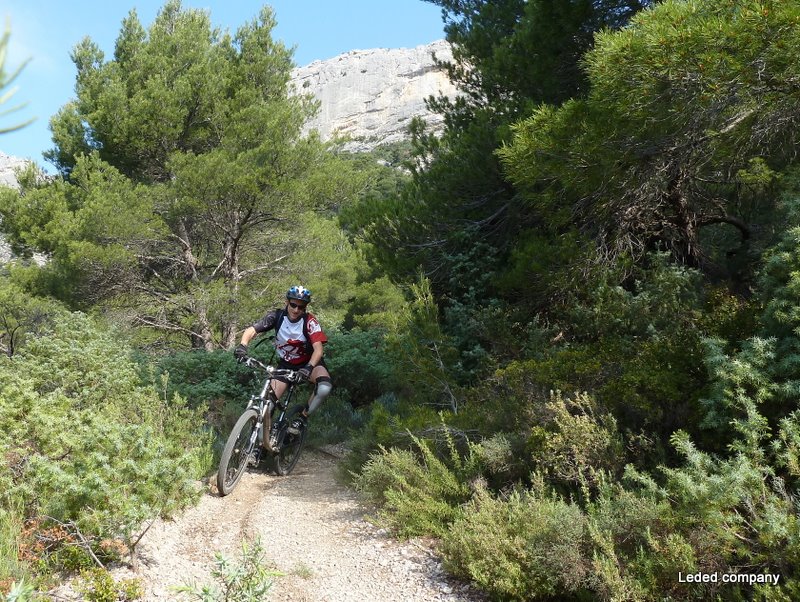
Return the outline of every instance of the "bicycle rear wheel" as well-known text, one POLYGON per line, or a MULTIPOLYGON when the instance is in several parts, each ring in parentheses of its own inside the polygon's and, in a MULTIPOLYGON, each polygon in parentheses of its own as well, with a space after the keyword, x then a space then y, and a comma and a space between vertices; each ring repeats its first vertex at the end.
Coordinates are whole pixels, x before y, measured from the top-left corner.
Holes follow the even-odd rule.
POLYGON ((222 496, 230 494, 238 483, 245 471, 251 454, 257 445, 256 436, 258 425, 258 412, 254 409, 248 409, 239 418, 231 432, 222 453, 217 475, 217 483, 219 492, 222 496))
POLYGON ((301 419, 299 433, 295 435, 287 431, 294 420, 299 417, 305 406, 296 406, 287 413, 284 423, 278 435, 278 451, 273 454, 272 459, 273 468, 276 474, 282 476, 286 476, 292 471, 295 466, 306 441, 307 429, 307 423, 304 417, 301 419))

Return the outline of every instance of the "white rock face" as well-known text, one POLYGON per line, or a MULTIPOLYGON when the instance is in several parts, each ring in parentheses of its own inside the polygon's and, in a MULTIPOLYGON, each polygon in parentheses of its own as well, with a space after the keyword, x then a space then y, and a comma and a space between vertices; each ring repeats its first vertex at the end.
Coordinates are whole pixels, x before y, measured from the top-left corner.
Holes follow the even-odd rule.
POLYGON ((18 169, 26 165, 27 161, 19 158, 8 155, 0 151, 0 186, 8 186, 16 188, 18 184, 15 172, 18 169))
MULTIPOLYGON (((26 161, 6 154, 0 151, 0 186, 5 186, 17 188, 18 184, 15 171, 25 165, 26 161)), ((10 246, 6 242, 2 235, 0 235, 0 264, 7 263, 12 257, 10 246)))
POLYGON ((444 73, 436 68, 432 55, 441 60, 451 60, 452 56, 448 42, 440 41, 410 49, 386 49, 354 50, 325 61, 315 61, 308 65, 294 70, 292 80, 298 92, 312 93, 321 104, 319 114, 307 125, 307 129, 317 129, 324 140, 330 139, 334 134, 349 135, 353 140, 344 147, 350 151, 368 151, 380 144, 398 141, 408 138, 407 129, 413 116, 421 116, 434 131, 441 127, 442 117, 429 112, 423 103, 428 96, 441 94, 453 98, 459 93, 444 73))

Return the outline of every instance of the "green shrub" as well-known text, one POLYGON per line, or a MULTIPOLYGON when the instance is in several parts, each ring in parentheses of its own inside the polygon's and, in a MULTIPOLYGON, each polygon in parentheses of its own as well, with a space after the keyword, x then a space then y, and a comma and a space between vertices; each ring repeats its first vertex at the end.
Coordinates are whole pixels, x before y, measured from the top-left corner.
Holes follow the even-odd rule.
MULTIPOLYGON (((780 583, 762 591, 755 599, 792 600, 800 585, 796 568, 800 559, 800 518, 794 498, 786 492, 784 481, 775 478, 772 467, 762 464, 763 456, 744 449, 730 459, 720 459, 698 450, 684 433, 675 436, 672 441, 684 458, 683 466, 663 469, 664 483, 658 486, 652 477, 629 469, 626 486, 611 482, 602 484, 598 497, 586 507, 594 551, 593 569, 597 595, 604 599, 706 599, 735 600, 752 599, 754 589, 751 585, 712 583, 681 583, 676 578, 677 573, 703 572, 708 574, 749 573, 781 574, 780 583)), ((756 421, 741 427, 743 431, 757 427, 756 421)))
MULTIPOLYGON (((10 478, 4 490, 25 509, 25 519, 47 516, 81 534, 95 547, 104 538, 120 538, 131 548, 144 520, 159 515, 168 515, 190 504, 198 494, 194 481, 210 468, 210 438, 203 428, 202 409, 190 410, 181 398, 165 399, 153 387, 142 384, 126 347, 115 342, 116 333, 79 314, 66 315, 43 337, 29 340, 23 351, 12 359, 0 357, 0 381, 4 382, 0 403, 0 457, 5 458, 10 478)), ((7 508, 8 500, 0 497, 7 508)))
POLYGON ((152 374, 146 374, 150 367, 150 359, 145 356, 141 356, 143 374, 156 385, 160 385, 164 376, 168 375, 165 387, 165 397, 170 398, 177 394, 186 399, 192 408, 208 406, 212 414, 219 415, 226 403, 248 399, 255 385, 250 372, 237 364, 232 354, 228 351, 218 350, 207 352, 201 350, 175 352, 158 358, 152 370, 152 374))
POLYGON ((24 580, 11 583, 8 592, 5 594, 0 590, 0 602, 28 602, 32 599, 35 589, 31 584, 26 583, 24 580))
POLYGON ((450 468, 432 452, 428 442, 412 437, 420 455, 404 449, 381 449, 380 453, 373 454, 355 479, 355 487, 380 507, 380 517, 402 537, 432 534, 443 537, 448 527, 460 514, 459 506, 471 497, 471 490, 465 481, 465 475, 478 473, 472 462, 477 458, 471 457, 465 462, 458 458, 454 449, 450 461, 456 465, 450 468))
POLYGON ((357 473, 373 454, 378 453, 381 448, 399 447, 406 449, 414 449, 412 435, 421 435, 424 431, 441 422, 440 414, 430 407, 420 407, 408 402, 400 402, 395 394, 390 393, 382 396, 369 407, 360 410, 364 415, 362 419, 363 427, 353 435, 350 441, 351 452, 342 464, 343 477, 348 481, 351 477, 351 473, 357 473))
POLYGON ((326 361, 333 378, 337 394, 351 403, 353 407, 360 407, 370 403, 385 393, 397 388, 395 377, 395 369, 386 353, 386 346, 384 340, 385 330, 355 330, 348 332, 335 332, 330 334, 330 340, 326 350, 326 361))
POLYGON ((459 371, 460 355, 454 339, 444 333, 440 321, 439 308, 428 280, 421 276, 419 282, 411 286, 412 300, 402 311, 397 313, 386 337, 387 358, 394 366, 399 378, 404 386, 402 395, 416 405, 429 405, 457 412, 459 401, 457 379, 459 371))
POLYGON ((79 589, 89 602, 128 602, 141 598, 144 592, 139 579, 128 579, 117 582, 107 570, 96 567, 85 571, 81 575, 82 580, 79 589))
POLYGON ((520 480, 523 476, 527 478, 529 472, 527 463, 520 462, 519 458, 523 456, 524 440, 501 432, 477 443, 470 444, 470 450, 474 458, 474 467, 481 469, 482 476, 493 490, 500 490, 512 486, 520 480), (524 470, 519 467, 524 463, 524 470))
POLYGON ((242 550, 240 559, 235 563, 219 553, 215 554, 215 567, 212 571, 212 576, 216 581, 218 585, 204 585, 188 584, 176 588, 177 592, 189 595, 191 599, 203 602, 263 602, 272 587, 271 577, 278 575, 265 569, 265 553, 261 541, 257 540, 251 544, 246 541, 242 543, 242 550))
POLYGON ((545 406, 551 415, 543 427, 533 429, 536 437, 541 440, 535 450, 534 464, 540 467, 551 481, 574 485, 594 484, 599 474, 603 472, 619 473, 623 463, 623 444, 616 427, 616 420, 609 414, 598 414, 595 401, 585 393, 577 394, 572 399, 562 397, 561 392, 556 392, 545 406))
MULTIPOLYGON (((25 566, 19 561, 20 551, 20 541, 22 529, 21 509, 10 500, 4 500, 0 507, 0 596, 4 589, 3 585, 9 585, 13 582, 22 580, 26 575, 25 566)), ((0 478, 5 483, 9 483, 10 477, 0 472, 0 478)))
POLYGON ((441 549, 446 567, 456 575, 473 580, 496 599, 511 599, 516 600, 553 598, 564 599, 585 589, 589 581, 591 564, 587 554, 588 531, 586 518, 578 506, 536 491, 514 492, 506 499, 496 499, 486 489, 480 488, 443 537, 441 549))
POLYGON ((34 338, 66 312, 64 308, 57 302, 28 294, 25 290, 0 273, 0 352, 10 357, 21 351, 29 338, 34 338))

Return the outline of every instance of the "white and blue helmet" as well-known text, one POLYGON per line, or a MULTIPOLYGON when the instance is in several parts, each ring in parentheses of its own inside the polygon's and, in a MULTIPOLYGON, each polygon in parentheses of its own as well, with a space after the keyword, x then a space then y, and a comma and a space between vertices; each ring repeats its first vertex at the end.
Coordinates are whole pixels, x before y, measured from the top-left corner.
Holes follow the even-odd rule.
POLYGON ((304 302, 309 303, 311 299, 311 292, 304 287, 299 285, 294 285, 287 291, 286 298, 291 299, 299 300, 304 302))

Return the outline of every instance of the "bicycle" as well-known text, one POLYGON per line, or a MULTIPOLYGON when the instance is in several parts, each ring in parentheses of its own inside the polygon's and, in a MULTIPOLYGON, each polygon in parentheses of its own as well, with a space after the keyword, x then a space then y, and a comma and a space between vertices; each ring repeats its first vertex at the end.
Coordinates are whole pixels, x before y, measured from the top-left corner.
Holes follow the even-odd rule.
POLYGON ((301 413, 305 406, 297 405, 288 409, 295 387, 300 381, 299 372, 291 369, 280 369, 264 364, 253 358, 248 358, 244 363, 249 367, 265 372, 267 376, 259 394, 252 395, 245 410, 238 419, 228 438, 221 457, 217 475, 218 492, 223 496, 232 492, 250 464, 257 466, 265 452, 269 455, 272 468, 278 476, 286 476, 293 470, 305 443, 307 432, 307 421, 301 413), (282 400, 276 400, 270 386, 272 378, 283 377, 290 383, 282 400), (267 435, 271 451, 263 449, 262 442, 265 432, 264 422, 268 416, 270 425, 267 435))

